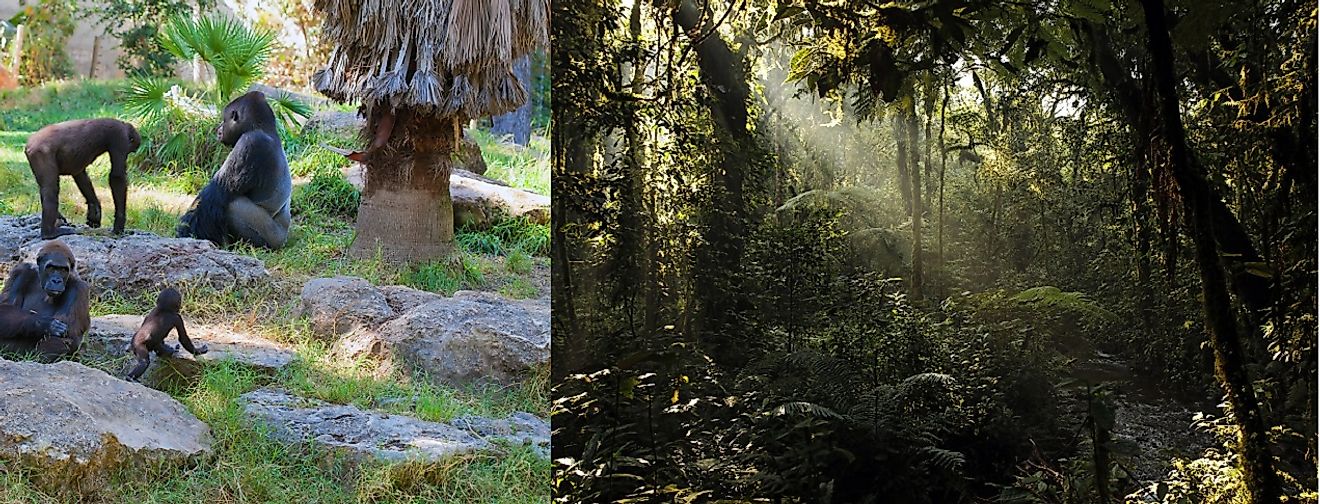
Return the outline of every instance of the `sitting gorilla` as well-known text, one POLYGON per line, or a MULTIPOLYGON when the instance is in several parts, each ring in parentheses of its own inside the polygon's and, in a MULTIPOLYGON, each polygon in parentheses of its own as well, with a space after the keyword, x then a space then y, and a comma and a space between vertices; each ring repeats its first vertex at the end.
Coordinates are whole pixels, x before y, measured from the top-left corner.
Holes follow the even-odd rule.
POLYGON ((200 193, 176 230, 179 237, 192 237, 208 240, 221 247, 238 239, 270 250, 283 247, 287 239, 290 221, 291 176, 277 130, 275 115, 261 92, 252 91, 230 102, 225 108, 217 133, 222 144, 233 148, 222 166, 200 193))
POLYGON ((79 348, 83 336, 90 327, 90 287, 77 276, 76 264, 72 251, 62 241, 54 240, 46 243, 39 251, 35 267, 31 264, 20 264, 11 271, 0 294, 0 350, 15 352, 36 352, 45 359, 71 355, 79 348))

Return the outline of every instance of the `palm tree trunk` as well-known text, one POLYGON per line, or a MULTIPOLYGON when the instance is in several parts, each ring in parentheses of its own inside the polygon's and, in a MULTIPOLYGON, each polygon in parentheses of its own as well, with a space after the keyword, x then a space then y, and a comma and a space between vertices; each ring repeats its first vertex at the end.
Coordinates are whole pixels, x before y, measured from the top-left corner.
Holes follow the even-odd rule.
MULTIPOLYGON (((452 200, 449 185, 453 166, 452 155, 457 149, 461 122, 460 118, 416 115, 400 110, 389 144, 367 159, 365 170, 365 185, 356 223, 357 234, 349 252, 355 258, 372 258, 379 255, 388 262, 416 262, 446 257, 452 252, 454 236, 452 200)), ((367 131, 374 131, 376 120, 368 124, 367 131)))

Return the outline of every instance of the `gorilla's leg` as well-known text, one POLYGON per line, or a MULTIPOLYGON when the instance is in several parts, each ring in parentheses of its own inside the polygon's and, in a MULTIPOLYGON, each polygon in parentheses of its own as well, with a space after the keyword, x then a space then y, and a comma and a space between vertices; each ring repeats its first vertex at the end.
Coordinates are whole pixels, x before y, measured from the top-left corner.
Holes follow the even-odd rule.
POLYGON ((59 226, 58 220, 62 218, 59 209, 59 168, 50 155, 40 154, 29 157, 29 163, 38 185, 42 209, 41 222, 41 238, 49 239, 64 235, 75 234, 76 230, 66 227, 59 226))
POLYGON ((290 218, 289 211, 285 209, 273 216, 264 208, 256 204, 246 197, 238 197, 229 203, 227 215, 231 231, 243 239, 257 246, 273 249, 282 248, 287 241, 290 218))
POLYGON ((101 206, 90 178, 85 171, 73 176, 75 183, 86 201, 87 207, 87 223, 89 227, 96 228, 100 228, 102 215, 101 206))

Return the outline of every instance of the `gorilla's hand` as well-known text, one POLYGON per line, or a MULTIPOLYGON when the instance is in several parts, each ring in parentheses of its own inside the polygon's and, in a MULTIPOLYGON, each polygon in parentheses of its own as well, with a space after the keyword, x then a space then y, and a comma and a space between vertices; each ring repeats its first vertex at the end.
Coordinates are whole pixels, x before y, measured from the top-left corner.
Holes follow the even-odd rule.
POLYGON ((68 328, 66 323, 54 317, 45 317, 44 324, 46 328, 46 334, 47 336, 59 338, 64 336, 68 328))
POLYGON ((193 355, 199 355, 206 354, 209 350, 208 346, 204 343, 200 343, 195 345, 195 352, 193 352, 193 355))

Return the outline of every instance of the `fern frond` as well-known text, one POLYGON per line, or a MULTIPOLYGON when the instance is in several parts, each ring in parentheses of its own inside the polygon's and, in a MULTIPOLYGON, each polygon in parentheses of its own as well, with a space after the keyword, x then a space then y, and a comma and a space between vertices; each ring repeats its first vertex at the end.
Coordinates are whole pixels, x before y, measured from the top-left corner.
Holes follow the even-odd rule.
POLYGON ((798 401, 800 402, 794 402, 786 403, 773 409, 769 414, 773 416, 784 416, 807 415, 819 418, 827 418, 837 420, 844 420, 843 416, 831 409, 814 403, 798 401))

